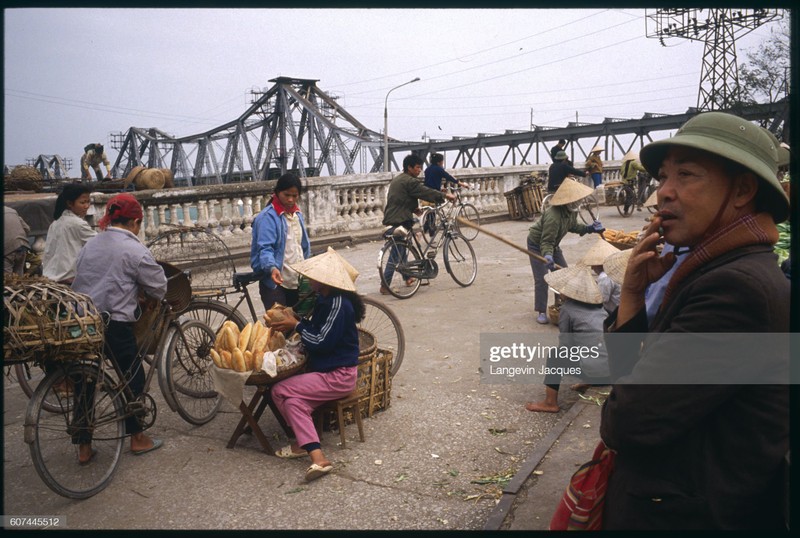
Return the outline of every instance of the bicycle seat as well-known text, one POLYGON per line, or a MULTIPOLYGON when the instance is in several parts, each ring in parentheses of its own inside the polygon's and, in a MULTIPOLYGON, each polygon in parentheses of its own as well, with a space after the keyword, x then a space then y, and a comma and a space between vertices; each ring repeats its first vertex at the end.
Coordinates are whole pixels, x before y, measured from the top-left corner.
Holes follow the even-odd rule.
POLYGON ((233 286, 245 286, 251 283, 261 279, 264 273, 260 272, 247 272, 243 273, 233 273, 233 286))
POLYGON ((395 226, 391 225, 384 230, 382 236, 384 239, 388 239, 393 236, 397 238, 402 238, 408 235, 408 230, 404 226, 400 225, 395 226))

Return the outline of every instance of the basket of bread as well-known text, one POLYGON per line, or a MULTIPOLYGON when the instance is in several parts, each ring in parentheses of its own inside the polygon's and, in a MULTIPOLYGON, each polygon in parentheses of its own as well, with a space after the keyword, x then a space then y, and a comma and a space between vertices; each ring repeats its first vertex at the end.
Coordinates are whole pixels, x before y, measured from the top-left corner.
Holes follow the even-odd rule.
POLYGON ((621 250, 630 249, 638 242, 639 232, 637 231, 629 232, 625 232, 621 230, 607 229, 602 234, 603 238, 611 244, 621 250))

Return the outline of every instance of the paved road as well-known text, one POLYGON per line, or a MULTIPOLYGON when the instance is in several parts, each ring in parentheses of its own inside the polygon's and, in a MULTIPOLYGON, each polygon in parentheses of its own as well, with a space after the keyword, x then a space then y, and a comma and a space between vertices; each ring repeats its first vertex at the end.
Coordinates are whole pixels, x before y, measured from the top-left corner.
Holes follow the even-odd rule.
MULTIPOLYGON (((37 476, 22 436, 26 401, 21 391, 7 379, 4 388, 4 503, 6 515, 63 515, 72 529, 439 529, 482 530, 502 489, 495 482, 516 472, 563 414, 531 414, 524 409, 525 401, 542 396, 544 388, 541 384, 481 385, 478 372, 480 332, 558 332, 555 326, 534 323, 532 278, 526 255, 482 234, 473 243, 479 258, 478 280, 469 288, 461 288, 444 272, 412 298, 403 301, 379 295, 376 262, 379 242, 368 242, 338 249, 362 273, 357 282, 360 292, 385 300, 402 320, 407 342, 405 361, 393 381, 391 408, 365 421, 366 442, 358 443, 356 426, 347 426, 347 448, 338 447, 338 432, 325 432, 321 443, 336 467, 332 474, 309 485, 302 480, 307 460, 281 460, 263 453, 254 437, 243 436, 234 450, 224 448, 240 414, 226 401, 219 416, 202 428, 187 425, 156 396, 160 412, 151 433, 166 440, 163 449, 137 458, 125 448, 120 468, 109 487, 91 499, 76 501, 60 497, 49 490, 37 476)), ((502 221, 487 225, 488 229, 524 246, 529 222, 502 221)), ((575 263, 596 237, 569 235, 562 244, 568 263, 575 263)), ((630 231, 642 227, 644 214, 626 220, 612 215, 614 208, 601 208, 601 218, 607 226, 630 231)), ((265 415, 259 424, 278 447, 286 441, 274 417, 265 415)), ((561 406, 567 409, 578 397, 563 390, 561 406)))

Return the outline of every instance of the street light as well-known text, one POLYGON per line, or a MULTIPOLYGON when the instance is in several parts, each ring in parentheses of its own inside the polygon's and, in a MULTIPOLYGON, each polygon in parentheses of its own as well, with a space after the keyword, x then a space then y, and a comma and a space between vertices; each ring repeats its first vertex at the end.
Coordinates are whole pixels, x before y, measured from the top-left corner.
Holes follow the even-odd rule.
POLYGON ((384 157, 383 168, 384 172, 390 171, 389 170, 388 128, 388 98, 390 93, 396 89, 409 84, 419 81, 419 77, 414 78, 414 79, 399 85, 389 90, 386 94, 384 112, 384 157))

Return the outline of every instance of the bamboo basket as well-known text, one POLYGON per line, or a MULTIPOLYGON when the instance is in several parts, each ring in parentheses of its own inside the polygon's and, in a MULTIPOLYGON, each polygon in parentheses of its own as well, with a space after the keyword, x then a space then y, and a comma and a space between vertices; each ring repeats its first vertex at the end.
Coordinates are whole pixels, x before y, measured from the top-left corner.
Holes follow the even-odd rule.
POLYGON ((94 304, 88 296, 76 292, 66 286, 41 277, 19 277, 15 275, 6 275, 4 286, 4 365, 28 361, 40 363, 45 360, 73 360, 88 354, 98 354, 102 352, 104 329, 104 323, 94 304))

